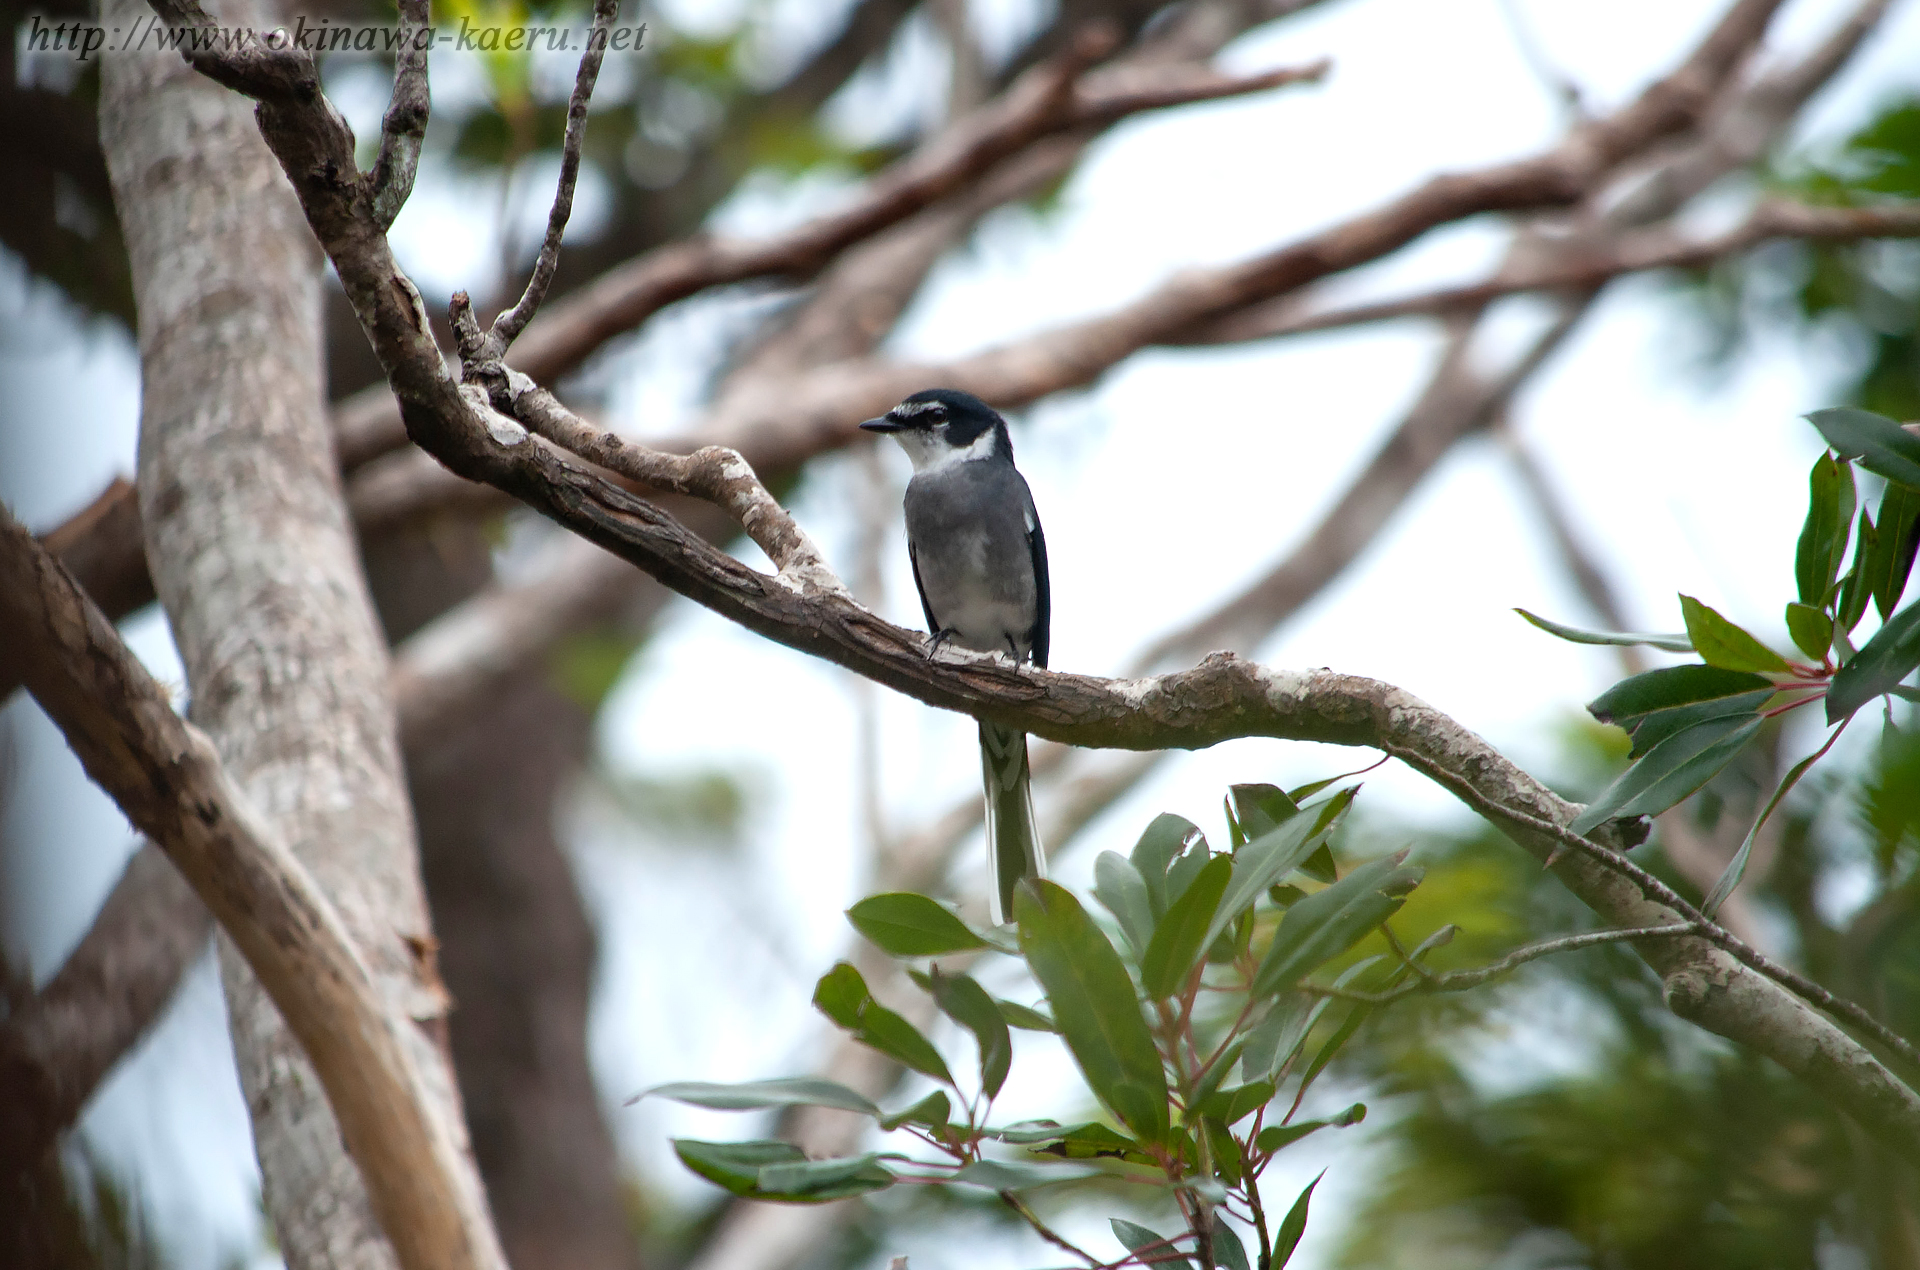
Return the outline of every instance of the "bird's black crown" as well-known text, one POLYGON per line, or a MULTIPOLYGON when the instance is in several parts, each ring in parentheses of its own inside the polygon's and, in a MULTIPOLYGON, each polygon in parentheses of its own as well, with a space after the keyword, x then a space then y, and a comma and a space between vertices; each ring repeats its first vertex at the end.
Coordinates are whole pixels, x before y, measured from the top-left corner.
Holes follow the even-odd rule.
MULTIPOLYGON (((1012 460, 1012 447, 1006 423, 1002 416, 976 396, 961 390, 948 388, 931 388, 912 394, 882 417, 889 430, 932 429, 945 424, 944 439, 951 447, 964 448, 972 444, 985 432, 992 431, 996 434, 998 452, 1008 460, 1012 460)), ((867 426, 883 423, 876 419, 867 426)))

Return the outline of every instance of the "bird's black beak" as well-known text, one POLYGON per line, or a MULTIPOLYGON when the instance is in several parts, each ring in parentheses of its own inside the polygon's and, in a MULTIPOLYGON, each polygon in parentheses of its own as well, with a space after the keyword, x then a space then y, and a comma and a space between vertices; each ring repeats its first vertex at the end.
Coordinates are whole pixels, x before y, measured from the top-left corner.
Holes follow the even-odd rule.
POLYGON ((858 425, 861 429, 879 433, 891 433, 903 430, 907 425, 888 416, 883 416, 865 421, 858 425))

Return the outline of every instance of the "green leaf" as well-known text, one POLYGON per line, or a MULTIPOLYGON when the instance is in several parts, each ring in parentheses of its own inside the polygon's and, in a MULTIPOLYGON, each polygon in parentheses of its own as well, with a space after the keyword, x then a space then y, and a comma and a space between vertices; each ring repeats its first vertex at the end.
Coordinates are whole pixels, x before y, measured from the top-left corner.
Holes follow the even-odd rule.
POLYGON ((1832 618, 1821 608, 1798 602, 1788 602, 1785 611, 1785 621, 1790 635, 1796 645, 1812 659, 1823 660, 1831 647, 1834 626, 1832 618))
POLYGON ((1011 1028, 1057 1034, 1059 1028, 1048 1015, 1031 1007, 1003 999, 996 999, 995 1004, 1011 1028))
POLYGON ((1789 671, 1790 667, 1785 660, 1749 633, 1697 599, 1683 594, 1679 597, 1690 640, 1702 659, 1709 665, 1729 670, 1761 673, 1789 671))
POLYGON ((1300 871, 1315 881, 1330 884, 1337 880, 1338 876, 1337 868, 1329 845, 1322 845, 1299 866, 1300 871))
POLYGON ((1212 1238, 1215 1263, 1224 1270, 1250 1270, 1247 1254, 1239 1237, 1225 1222, 1217 1210, 1213 1218, 1212 1238))
POLYGON ((1232 821, 1238 825, 1246 840, 1252 840, 1270 832, 1299 813, 1299 805, 1287 792, 1271 784, 1248 783, 1229 786, 1227 806, 1232 821))
POLYGON ((914 1026, 903 1017, 876 1002, 859 973, 850 963, 840 962, 818 981, 813 1003, 834 1022, 854 1035, 856 1040, 950 1086, 955 1083, 940 1054, 914 1026))
POLYGON ((1274 1097, 1275 1087, 1270 1081, 1258 1080, 1229 1089, 1220 1090, 1204 1100, 1199 1107, 1200 1114, 1214 1118, 1230 1126, 1267 1104, 1274 1097))
POLYGON ((1303 994, 1292 994, 1281 999, 1248 1035, 1242 1053, 1242 1068, 1249 1078, 1273 1080, 1281 1068, 1297 1052, 1314 1025, 1330 1004, 1330 998, 1310 998, 1303 994))
POLYGON ((1660 814, 1697 790, 1729 763, 1759 730, 1763 719, 1756 714, 1714 718, 1698 723, 1660 741, 1595 799, 1569 826, 1575 833, 1584 834, 1604 822, 1617 817, 1660 814))
POLYGON ((1263 893, 1305 862, 1335 829, 1358 791, 1349 789, 1329 801, 1315 816, 1290 818, 1272 826, 1234 852, 1232 876, 1203 941, 1209 946, 1240 914, 1252 906, 1263 893))
POLYGON ((1169 813, 1163 813, 1155 818, 1143 833, 1131 854, 1131 861, 1141 876, 1147 888, 1153 914, 1156 919, 1165 912, 1168 902, 1166 876, 1168 868, 1190 840, 1199 834, 1198 828, 1185 818, 1169 813))
POLYGON ((913 972, 913 980, 930 994, 943 1012, 974 1035, 979 1051, 982 1088, 989 1099, 997 1096, 1009 1072, 1011 1059, 1011 1044, 1007 1023, 991 996, 974 980, 965 974, 945 975, 936 966, 930 975, 913 972))
POLYGON ((864 898, 845 912, 852 925, 879 948, 896 957, 930 956, 989 947, 988 943, 949 910, 927 896, 910 893, 887 893, 864 898))
POLYGON ((766 1141, 719 1143, 685 1139, 671 1140, 677 1155, 687 1169, 736 1195, 754 1199, 816 1203, 868 1193, 892 1185, 896 1179, 870 1154, 843 1160, 810 1161, 800 1149, 784 1142, 766 1141), (770 1168, 775 1186, 768 1186, 763 1179, 770 1168))
POLYGON ((1083 1165, 977 1160, 966 1165, 946 1179, 958 1183, 981 1186, 997 1192, 1024 1190, 1040 1186, 1076 1181, 1101 1175, 1101 1169, 1083 1165))
POLYGON ((1809 508, 1797 546, 1795 568, 1800 603, 1817 609, 1826 606, 1845 553, 1855 502, 1854 483, 1850 464, 1823 453, 1816 461, 1809 477, 1809 508))
POLYGON ((1047 1143, 1033 1148, 1038 1152, 1066 1159, 1114 1159, 1131 1163, 1157 1166, 1157 1162, 1138 1142, 1119 1133, 1103 1124, 1091 1123, 1075 1126, 1047 1143))
POLYGON ((1216 931, 1212 929, 1215 912, 1234 869, 1231 857, 1221 855, 1204 864, 1193 881, 1170 906, 1141 957, 1141 980, 1149 997, 1158 1000, 1178 996, 1216 931))
POLYGON ((1334 1117, 1264 1127, 1254 1141, 1258 1149, 1270 1155, 1323 1128, 1332 1127, 1348 1127, 1363 1120, 1367 1110, 1364 1103, 1355 1103, 1334 1117))
POLYGON ((1252 982, 1251 991, 1258 997, 1293 984, 1327 961, 1341 954, 1401 907, 1405 896, 1421 878, 1424 870, 1405 866, 1405 850, 1358 867, 1345 878, 1289 907, 1252 982))
POLYGON ((1192 1263, 1184 1257, 1165 1257, 1172 1245, 1170 1240, 1143 1226, 1117 1218, 1111 1218, 1110 1225, 1116 1237, 1132 1253, 1145 1255, 1155 1259, 1150 1263, 1156 1267, 1166 1267, 1172 1270, 1192 1270, 1192 1263))
POLYGON ((1113 914, 1136 954, 1144 951, 1154 932, 1155 916, 1145 881, 1132 862, 1114 852, 1104 851, 1096 858, 1094 896, 1113 914))
POLYGON ((881 1129, 890 1131, 908 1123, 920 1124, 937 1129, 949 1124, 951 1116, 951 1105, 944 1091, 934 1090, 925 1097, 905 1108, 882 1117, 879 1122, 881 1129))
POLYGON ((678 1082, 661 1085, 647 1091, 638 1097, 659 1096, 690 1104, 714 1109, 747 1110, 806 1105, 835 1108, 875 1116, 882 1114, 879 1107, 855 1091, 832 1081, 810 1078, 791 1078, 729 1084, 698 1082, 678 1082))
POLYGON ((1073 1131, 1087 1127, 1086 1123, 1069 1126, 1063 1126, 1052 1120, 1038 1119, 1017 1122, 1006 1126, 985 1128, 982 1132, 988 1137, 1012 1144, 1027 1145, 1055 1141, 1063 1138, 1073 1131))
POLYGON ((1906 587, 1920 542, 1920 492, 1902 484, 1889 484, 1882 497, 1878 518, 1878 535, 1873 556, 1866 564, 1865 577, 1872 589, 1872 598, 1883 621, 1895 611, 1906 587))
POLYGON ((1830 724, 1849 717, 1864 704, 1894 688, 1920 665, 1920 602, 1909 606, 1887 621, 1834 676, 1826 701, 1826 717, 1830 724))
POLYGON ((1795 764, 1784 777, 1768 801, 1733 858, 1701 905, 1701 913, 1711 921, 1720 907, 1740 882, 1748 863, 1753 845, 1759 832, 1782 800, 1811 766, 1830 749, 1841 729, 1837 729, 1821 747, 1795 764))
POLYGON ((1920 489, 1920 437, 1913 436, 1892 419, 1853 407, 1839 407, 1814 411, 1806 416, 1836 453, 1857 460, 1861 466, 1893 481, 1920 489))
POLYGON ((1850 633, 1863 617, 1872 594, 1872 581, 1867 572, 1868 561, 1880 554, 1877 529, 1867 511, 1861 510, 1855 550, 1855 564, 1842 582, 1835 614, 1836 628, 1850 633))
POLYGON ((1537 627, 1570 642, 1592 645, 1626 646, 1645 645, 1673 652, 1691 652, 1695 650, 1687 637, 1680 635, 1584 631, 1553 622, 1517 606, 1514 611, 1537 627))
POLYGON ((840 1198, 847 1194, 846 1185, 851 1182, 856 1184, 855 1195, 878 1187, 866 1184, 877 1179, 876 1174, 892 1177, 877 1161, 877 1154, 869 1153, 862 1156, 769 1163, 760 1168, 757 1179, 757 1193, 759 1197, 785 1196, 794 1199, 840 1198))
POLYGON ((1303 1236, 1307 1222, 1311 1195, 1324 1174, 1324 1169, 1302 1192, 1278 1228, 1274 1240, 1272 1266, 1274 1270, 1281 1270, 1288 1262, 1303 1236))
POLYGON ((1135 1134, 1150 1143, 1164 1140, 1168 1131, 1167 1092, 1162 1064, 1126 969, 1110 943, 1069 892, 1051 882, 1029 878, 1017 891, 1015 905, 1021 949, 1046 994, 1057 1025, 1094 1095, 1135 1134))
POLYGON ((1655 713, 1773 688, 1772 682, 1757 674, 1731 671, 1696 663, 1651 670, 1619 682, 1586 707, 1597 720, 1633 731, 1643 719, 1655 713))
POLYGON ((1213 857, 1203 837, 1197 837, 1188 850, 1174 860, 1168 868, 1165 880, 1165 891, 1166 911, 1170 911, 1184 895, 1213 857))

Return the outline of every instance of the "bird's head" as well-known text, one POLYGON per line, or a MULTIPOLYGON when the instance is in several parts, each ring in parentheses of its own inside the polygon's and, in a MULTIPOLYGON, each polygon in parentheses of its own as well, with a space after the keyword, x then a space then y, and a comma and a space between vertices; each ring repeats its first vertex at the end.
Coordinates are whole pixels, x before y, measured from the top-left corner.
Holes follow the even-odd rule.
POLYGON ((893 435, 911 459, 916 472, 933 470, 955 462, 975 460, 1012 461, 1012 448, 1005 421, 998 413, 974 395, 956 389, 934 388, 915 393, 878 418, 865 421, 859 426, 865 430, 893 435))

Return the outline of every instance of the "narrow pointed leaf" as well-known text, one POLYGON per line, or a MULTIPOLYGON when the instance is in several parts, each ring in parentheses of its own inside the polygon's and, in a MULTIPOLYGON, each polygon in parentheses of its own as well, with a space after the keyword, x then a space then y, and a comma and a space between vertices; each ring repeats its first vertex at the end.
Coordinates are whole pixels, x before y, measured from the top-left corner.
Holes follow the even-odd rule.
POLYGON ((1286 911, 1250 988, 1255 995, 1264 995, 1294 983, 1330 959, 1340 955, 1400 908, 1406 895, 1421 878, 1423 870, 1405 866, 1405 851, 1362 865, 1336 883, 1299 901, 1286 911))
POLYGON ((1275 1093, 1275 1086, 1269 1081, 1261 1080, 1216 1092, 1199 1104, 1201 1114, 1220 1120, 1224 1124, 1231 1126, 1271 1101, 1275 1093))
POLYGON ((1920 489, 1920 437, 1913 436, 1892 419, 1854 407, 1840 407, 1815 411, 1806 416, 1836 453, 1855 459, 1865 468, 1891 480, 1920 489))
POLYGON ((1515 612, 1537 627, 1569 642, 1592 645, 1626 646, 1643 645, 1675 652, 1693 652, 1694 648, 1687 636, 1676 634, 1653 634, 1586 631, 1556 623, 1522 608, 1515 608, 1515 612))
POLYGON ((1168 866, 1165 882, 1165 911, 1170 911, 1185 893, 1213 857, 1203 836, 1196 836, 1192 845, 1168 866))
POLYGON ((1790 769, 1768 801, 1733 858, 1703 902, 1701 912, 1711 921, 1719 908, 1738 885, 1745 871, 1757 835, 1786 795, 1812 765, 1828 752, 1844 727, 1844 721, 1819 749, 1803 758, 1790 769))
POLYGON ((966 1165, 951 1175, 948 1181, 979 1186, 998 1192, 1031 1189, 1036 1187, 1080 1180, 1101 1175, 1101 1170, 1096 1167, 1066 1163, 1056 1164, 1016 1161, 977 1160, 966 1165))
POLYGON ((1633 731, 1644 719, 1656 713, 1760 691, 1772 690, 1773 682, 1755 673, 1730 671, 1698 663, 1656 669, 1625 679, 1591 702, 1586 709, 1598 720, 1633 731))
POLYGON ((1147 888, 1153 913, 1156 918, 1165 911, 1168 901, 1165 878, 1168 868, 1192 838, 1199 834, 1198 828, 1184 818, 1170 813, 1162 813, 1151 822, 1138 841, 1131 855, 1131 861, 1139 872, 1147 888))
POLYGON ((1069 892, 1051 882, 1031 879, 1020 886, 1014 903, 1022 951, 1047 996, 1053 1017, 1092 1092, 1134 1133, 1149 1142, 1163 1141, 1168 1131, 1167 1096, 1163 1067, 1126 968, 1108 940, 1069 892))
POLYGON ((1915 603, 1895 614, 1834 676, 1826 701, 1826 717, 1830 724, 1849 717, 1864 704, 1891 690, 1920 666, 1920 603, 1915 603))
POLYGON ((1064 1159, 1113 1159, 1137 1164, 1156 1165, 1157 1161, 1136 1141, 1123 1135, 1099 1122, 1077 1126, 1044 1145, 1034 1147, 1037 1152, 1057 1156, 1064 1159))
POLYGON ((979 1050, 982 1087, 989 1098, 997 1097, 1010 1068, 1011 1042, 1007 1023, 991 996, 972 978, 964 974, 945 975, 936 967, 929 976, 914 972, 913 979, 932 995, 938 1007, 951 1018, 973 1034, 979 1050))
POLYGON ((1831 646, 1834 626, 1832 618, 1820 607, 1797 602, 1788 602, 1785 611, 1785 621, 1790 635, 1797 647, 1815 660, 1824 659, 1831 646))
POLYGON ((1110 1225, 1116 1237, 1131 1252, 1153 1258, 1152 1265, 1170 1270, 1192 1270, 1192 1262, 1183 1257, 1169 1257, 1170 1240, 1143 1226, 1117 1218, 1111 1218, 1110 1225))
POLYGON ((1010 1027, 1021 1030, 1057 1033, 1058 1027, 1048 1015, 1031 1007, 1003 999, 996 999, 995 1003, 1010 1027))
POLYGON ((939 1128, 949 1123, 951 1118, 951 1103, 943 1091, 935 1090, 917 1102, 897 1112, 883 1115, 879 1122, 881 1129, 890 1131, 908 1123, 919 1124, 939 1128))
POLYGON ((771 1141, 720 1143, 675 1138, 672 1145, 681 1161, 691 1171, 734 1194, 753 1199, 817 1203, 864 1194, 890 1186, 896 1179, 871 1155, 842 1160, 812 1161, 791 1144, 771 1141), (769 1187, 762 1182, 770 1169, 776 1185, 769 1187))
POLYGON ((1799 602, 1811 607, 1824 608, 1834 585, 1847 543, 1847 532, 1851 525, 1855 497, 1851 464, 1834 460, 1831 454, 1823 453, 1816 461, 1809 478, 1809 508, 1797 546, 1795 568, 1799 602))
POLYGON ((1115 917, 1136 955, 1144 951, 1155 929, 1155 917, 1144 879, 1131 861, 1110 850, 1096 857, 1094 895, 1115 917))
POLYGON ((1841 585, 1835 616, 1837 629, 1851 632, 1861 620, 1872 597, 1873 581, 1868 572, 1869 562, 1880 554, 1878 530, 1865 509, 1860 512, 1855 551, 1855 562, 1841 585))
POLYGON ((880 1114, 879 1107, 855 1091, 833 1081, 811 1078, 791 1078, 729 1084, 698 1082, 677 1082, 654 1087, 639 1097, 658 1096, 711 1109, 746 1110, 807 1105, 835 1108, 876 1116, 880 1114))
POLYGON ((1230 785, 1228 796, 1229 809, 1248 840, 1256 839, 1289 820, 1300 811, 1298 802, 1285 791, 1271 784, 1250 783, 1230 785))
POLYGON ((1679 596, 1690 642, 1708 665, 1734 671, 1773 673, 1789 671, 1790 667, 1784 659, 1748 632, 1696 598, 1684 595, 1679 596))
POLYGON ((1904 485, 1890 484, 1883 495, 1878 516, 1878 538, 1875 558, 1868 562, 1866 574, 1876 608, 1883 621, 1896 610, 1905 590, 1920 543, 1920 491, 1904 485))
POLYGON ((1238 1235, 1225 1222, 1217 1210, 1214 1215, 1212 1232, 1214 1257, 1217 1265, 1222 1270, 1251 1270, 1245 1249, 1238 1235))
POLYGON ((1314 1025, 1329 1006, 1330 998, 1310 998, 1303 994, 1292 994, 1277 1003, 1265 1019, 1249 1033, 1241 1057, 1243 1071, 1250 1078, 1274 1081, 1283 1065, 1295 1055, 1314 1025))
POLYGON ((1304 1234, 1308 1218, 1311 1195, 1324 1174, 1324 1170, 1303 1191, 1279 1226, 1274 1239, 1272 1266, 1275 1270, 1282 1270, 1292 1256, 1304 1234))
POLYGON ((931 956, 989 947, 987 941, 968 927, 959 917, 929 897, 911 893, 888 893, 865 898, 846 911, 851 924, 879 948, 897 957, 931 956))
POLYGON ((835 1023, 852 1033, 856 1040, 950 1086, 954 1080, 939 1053, 915 1027, 903 1017, 876 1002, 859 973, 850 963, 841 962, 823 976, 817 985, 813 1003, 835 1023))
POLYGON ((1355 1103, 1334 1117, 1294 1122, 1282 1125, 1271 1125, 1263 1128, 1254 1143, 1262 1151, 1271 1154, 1323 1128, 1332 1127, 1347 1127, 1364 1120, 1367 1109, 1364 1103, 1355 1103))
POLYGON ((1572 822, 1570 829, 1582 834, 1615 817, 1658 814, 1689 796, 1727 765, 1758 732, 1762 721, 1758 714, 1708 719, 1661 741, 1627 770, 1572 822))
POLYGON ((1303 864, 1332 833, 1350 805, 1355 791, 1349 790, 1334 798, 1319 815, 1289 818, 1249 841, 1234 853, 1232 877, 1217 909, 1204 942, 1209 945, 1243 912, 1256 902, 1259 896, 1303 864))
POLYGON ((1232 859, 1222 854, 1206 862, 1176 901, 1172 901, 1141 958, 1141 982, 1150 998, 1165 999, 1178 995, 1212 939, 1214 915, 1234 869, 1232 859))

